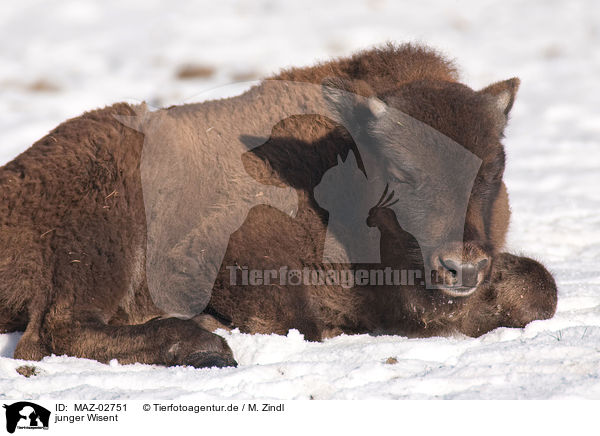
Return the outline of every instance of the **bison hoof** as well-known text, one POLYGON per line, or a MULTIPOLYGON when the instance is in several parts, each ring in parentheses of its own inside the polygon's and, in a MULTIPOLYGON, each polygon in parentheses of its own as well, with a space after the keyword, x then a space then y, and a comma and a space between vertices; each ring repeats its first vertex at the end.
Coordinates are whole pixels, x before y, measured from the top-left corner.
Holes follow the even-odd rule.
POLYGON ((237 363, 232 356, 210 351, 200 351, 189 354, 183 361, 182 364, 200 368, 208 368, 215 367, 219 368, 226 367, 237 367, 237 363))

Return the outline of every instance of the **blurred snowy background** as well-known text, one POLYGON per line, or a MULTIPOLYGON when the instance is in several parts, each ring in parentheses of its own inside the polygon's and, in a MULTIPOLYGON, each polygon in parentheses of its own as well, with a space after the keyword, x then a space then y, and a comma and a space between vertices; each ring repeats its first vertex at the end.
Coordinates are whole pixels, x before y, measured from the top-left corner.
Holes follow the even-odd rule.
POLYGON ((89 360, 52 356, 39 363, 42 374, 27 380, 14 371, 22 362, 11 359, 19 334, 0 335, 0 398, 114 398, 317 398, 600 398, 600 119, 600 2, 593 0, 481 0, 396 2, 391 0, 275 1, 87 1, 30 0, 0 3, 0 164, 7 162, 62 121, 88 110, 119 101, 146 101, 158 107, 220 96, 222 85, 258 79, 288 66, 301 66, 385 42, 424 42, 456 60, 464 83, 476 88, 517 75, 522 81, 505 142, 508 156, 506 176, 513 212, 509 241, 510 250, 540 259, 554 272, 559 286, 558 314, 551 320, 534 322, 524 329, 498 329, 478 339, 460 337, 411 340, 400 337, 343 336, 320 343, 308 343, 294 330, 286 337, 222 333, 229 340, 240 367, 225 369, 164 368, 140 365, 104 365, 89 360), (398 359, 396 364, 385 364, 389 356, 398 359))

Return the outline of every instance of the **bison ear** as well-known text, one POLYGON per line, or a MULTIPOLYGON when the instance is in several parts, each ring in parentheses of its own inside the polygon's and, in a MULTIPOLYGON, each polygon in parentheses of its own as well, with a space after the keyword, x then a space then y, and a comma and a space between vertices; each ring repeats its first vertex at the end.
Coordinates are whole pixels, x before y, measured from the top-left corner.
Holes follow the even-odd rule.
POLYGON ((494 97, 494 106, 506 117, 507 117, 514 103, 517 91, 521 81, 517 78, 512 78, 510 79, 492 84, 481 90, 480 93, 489 95, 494 97))
POLYGON ((322 83, 322 93, 327 103, 328 107, 336 121, 341 122, 346 128, 363 125, 370 120, 380 118, 386 113, 387 107, 385 103, 377 98, 369 85, 365 82, 361 80, 353 81, 337 78, 326 78, 322 83))

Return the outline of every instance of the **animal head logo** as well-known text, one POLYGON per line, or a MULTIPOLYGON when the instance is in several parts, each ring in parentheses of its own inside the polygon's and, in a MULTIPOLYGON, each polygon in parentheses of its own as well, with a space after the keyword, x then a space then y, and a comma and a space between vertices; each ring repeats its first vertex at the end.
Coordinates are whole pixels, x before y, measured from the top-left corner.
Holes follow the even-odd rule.
POLYGON ((51 412, 43 407, 33 403, 24 401, 11 404, 12 405, 4 405, 6 418, 6 428, 9 433, 14 433, 16 429, 48 429, 50 416, 51 412))

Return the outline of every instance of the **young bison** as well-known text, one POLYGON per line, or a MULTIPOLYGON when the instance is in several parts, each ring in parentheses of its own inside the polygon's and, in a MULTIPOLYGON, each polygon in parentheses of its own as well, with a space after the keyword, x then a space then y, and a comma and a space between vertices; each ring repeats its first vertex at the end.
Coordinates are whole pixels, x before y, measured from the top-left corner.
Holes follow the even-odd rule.
MULTIPOLYGON (((219 366, 236 365, 227 343, 203 327, 220 323, 249 332, 282 333, 293 327, 315 340, 337 333, 384 333, 426 337, 458 331, 475 337, 499 326, 522 327, 532 320, 552 317, 556 304, 556 287, 550 274, 537 261, 501 252, 509 219, 508 198, 502 180, 504 153, 500 140, 519 84, 515 78, 475 91, 458 83, 455 68, 429 49, 408 45, 388 46, 309 68, 287 70, 273 79, 327 85, 323 90, 331 116, 312 115, 307 101, 292 102, 282 111, 278 95, 253 112, 240 114, 241 104, 266 83, 232 99, 172 108, 149 116, 154 122, 120 122, 116 117, 137 117, 143 108, 121 104, 91 112, 64 123, 0 170, 0 332, 25 330, 15 350, 15 358, 37 360, 52 353, 91 358, 168 365, 219 366), (372 203, 364 226, 382 233, 379 268, 387 266, 428 272, 428 265, 445 280, 436 290, 418 283, 406 286, 355 286, 350 289, 337 285, 283 287, 278 284, 246 286, 231 281, 234 264, 260 270, 318 268, 323 259, 329 213, 318 204, 314 191, 327 173, 352 152, 359 169, 370 176, 373 158, 394 156, 399 113, 427 126, 453 140, 481 160, 460 227, 462 238, 447 238, 443 230, 449 221, 443 212, 456 210, 440 177, 441 159, 433 166, 416 158, 412 169, 432 182, 414 198, 437 206, 438 213, 422 217, 431 236, 425 244, 405 231, 404 223, 414 221, 419 202, 400 208, 388 192, 372 203), (229 220, 230 205, 213 208, 216 214, 197 216, 194 227, 176 227, 167 235, 151 221, 164 211, 153 208, 157 204, 169 204, 158 223, 204 211, 203 205, 190 202, 199 191, 218 193, 220 185, 234 185, 242 195, 248 174, 255 181, 297 194, 297 212, 294 217, 278 210, 290 206, 284 199, 272 207, 247 200, 248 214, 241 222, 229 220), (239 154, 246 176, 233 180, 215 172, 208 157, 229 150, 228 124, 242 125, 242 141, 261 145, 255 119, 275 127, 266 144, 239 154), (160 171, 161 165, 180 165, 172 157, 150 161, 150 172, 141 162, 144 145, 144 134, 124 124, 155 133, 166 150, 194 150, 202 170, 194 174, 189 160, 174 169, 190 179, 184 186, 175 186, 172 178, 160 171), (170 300, 171 295, 192 295, 203 270, 214 269, 216 278, 205 313, 195 317, 170 300), (217 265, 202 261, 209 235, 220 225, 232 226, 234 230, 217 265), (174 127, 179 141, 160 137, 165 125, 174 127), (149 175, 157 191, 147 191, 141 180, 149 175), (452 282, 458 274, 468 279, 465 286, 452 282), (171 203, 175 192, 186 201, 180 204, 171 203), (368 142, 372 148, 356 146, 368 142)), ((398 177, 392 168, 382 170, 382 185, 369 185, 378 190, 398 177)), ((341 271, 349 265, 328 265, 341 271)))

